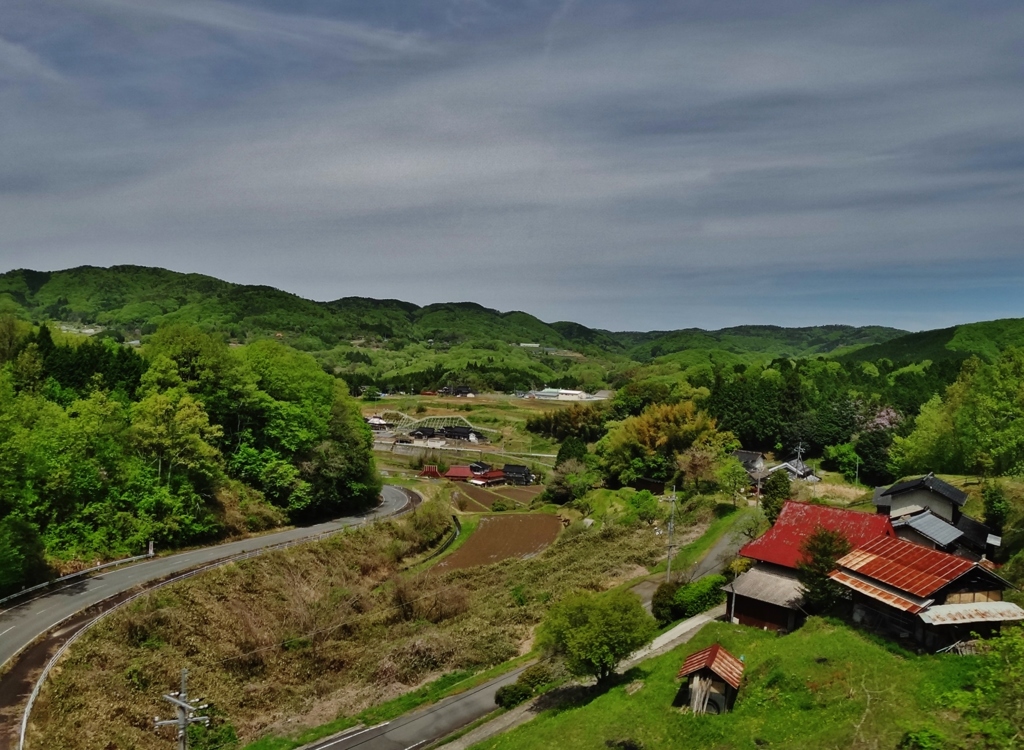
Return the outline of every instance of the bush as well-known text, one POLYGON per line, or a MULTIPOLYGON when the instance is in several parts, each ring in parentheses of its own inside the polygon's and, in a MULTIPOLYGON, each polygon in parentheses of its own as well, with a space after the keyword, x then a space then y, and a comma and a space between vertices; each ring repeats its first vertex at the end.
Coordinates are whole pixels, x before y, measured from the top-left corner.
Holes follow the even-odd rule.
POLYGON ((510 510, 515 507, 513 503, 503 500, 499 499, 499 500, 494 501, 490 508, 491 511, 496 512, 502 512, 510 510))
POLYGON ((679 582, 667 581, 661 583, 656 590, 652 598, 652 614, 659 623, 659 625, 664 625, 676 619, 674 615, 674 598, 681 586, 679 582))
POLYGON ((727 579, 722 575, 706 576, 697 581, 681 587, 676 593, 673 599, 676 618, 680 619, 694 616, 711 609, 725 600, 727 594, 720 588, 727 583, 727 579))
POLYGON ((531 666, 522 672, 517 680, 517 684, 523 685, 533 691, 542 686, 549 683, 554 679, 554 675, 552 671, 548 666, 539 663, 531 666))
POLYGON ((495 702, 500 708, 511 709, 532 697, 533 691, 530 687, 516 683, 505 685, 498 689, 495 695, 495 702))
POLYGON ((945 736, 930 729, 923 729, 915 731, 909 731, 904 734, 897 746, 898 750, 941 750, 949 746, 948 741, 945 736))

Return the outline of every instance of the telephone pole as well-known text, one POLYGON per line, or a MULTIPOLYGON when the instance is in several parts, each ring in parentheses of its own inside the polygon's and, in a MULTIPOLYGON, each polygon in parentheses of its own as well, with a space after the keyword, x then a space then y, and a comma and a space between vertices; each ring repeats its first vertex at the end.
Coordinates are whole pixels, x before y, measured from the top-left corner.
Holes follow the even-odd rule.
POLYGON ((674 547, 673 539, 674 531, 674 520, 676 505, 675 485, 672 489, 670 517, 668 525, 668 553, 666 583, 671 581, 671 570, 674 547))
POLYGON ((207 709, 209 704, 193 705, 200 702, 200 699, 188 699, 187 687, 188 669, 182 669, 180 692, 167 693, 162 697, 174 706, 177 714, 176 719, 160 720, 157 716, 154 720, 156 727, 173 725, 177 727, 178 750, 188 750, 188 741, 187 730, 190 725, 200 723, 209 725, 209 717, 203 716, 196 716, 194 712, 207 709))

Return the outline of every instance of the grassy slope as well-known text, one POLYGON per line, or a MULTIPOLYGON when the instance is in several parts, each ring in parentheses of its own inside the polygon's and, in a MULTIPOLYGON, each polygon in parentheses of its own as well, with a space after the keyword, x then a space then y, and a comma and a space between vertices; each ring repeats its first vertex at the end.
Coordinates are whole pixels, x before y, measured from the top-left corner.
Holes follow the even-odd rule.
POLYGON ((962 737, 956 715, 942 710, 940 696, 968 685, 977 662, 971 657, 896 655, 848 628, 813 619, 803 629, 783 638, 752 629, 723 623, 710 623, 689 643, 661 657, 645 662, 628 674, 624 681, 641 680, 644 688, 629 696, 623 683, 579 706, 545 712, 533 721, 501 737, 476 745, 480 749, 514 750, 550 747, 572 750, 605 748, 607 740, 639 739, 647 750, 675 748, 806 748, 895 747, 904 732, 930 728, 952 738, 962 737), (701 717, 684 714, 671 706, 679 685, 674 676, 686 655, 716 642, 746 661, 746 676, 733 714, 701 717))

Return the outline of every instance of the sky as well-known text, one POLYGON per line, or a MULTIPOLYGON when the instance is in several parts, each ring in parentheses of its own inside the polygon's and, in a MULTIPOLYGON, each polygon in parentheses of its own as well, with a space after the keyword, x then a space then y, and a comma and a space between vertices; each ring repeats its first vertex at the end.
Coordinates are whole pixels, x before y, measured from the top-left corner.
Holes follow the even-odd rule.
POLYGON ((132 263, 207 274, 238 283, 269 284, 319 301, 354 295, 432 303, 464 300, 617 331, 746 325, 881 324, 916 330, 1024 314, 1024 6, 1019 0, 784 1, 426 0, 4 0, 0 5, 0 271, 132 263))

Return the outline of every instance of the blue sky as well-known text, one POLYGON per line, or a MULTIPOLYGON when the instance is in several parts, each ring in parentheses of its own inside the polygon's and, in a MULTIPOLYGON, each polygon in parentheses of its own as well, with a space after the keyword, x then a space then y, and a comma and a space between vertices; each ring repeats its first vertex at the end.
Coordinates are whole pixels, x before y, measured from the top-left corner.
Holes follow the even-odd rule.
POLYGON ((886 324, 915 330, 1024 314, 1024 11, 1021 2, 659 2, 432 0, 377 0, 373 2, 181 0, 4 0, 0 13, 0 270, 136 263, 272 285, 318 300, 358 295, 428 302, 464 300, 612 329, 714 328, 738 324, 886 324))

